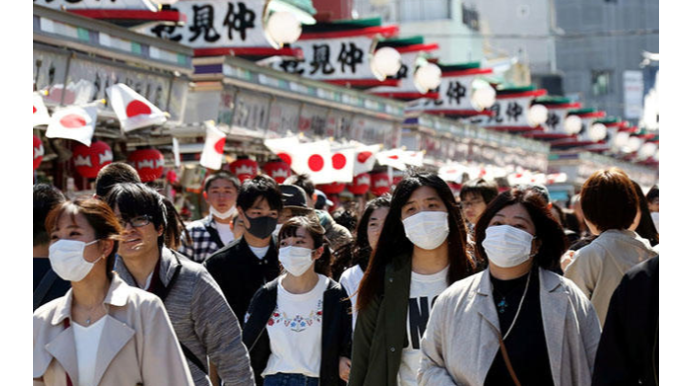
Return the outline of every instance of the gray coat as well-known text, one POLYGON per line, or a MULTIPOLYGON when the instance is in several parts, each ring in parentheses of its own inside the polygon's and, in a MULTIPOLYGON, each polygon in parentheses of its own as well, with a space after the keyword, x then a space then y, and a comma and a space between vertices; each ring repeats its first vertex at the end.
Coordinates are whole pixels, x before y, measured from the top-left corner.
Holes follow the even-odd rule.
MULTIPOLYGON (((482 385, 499 350, 500 325, 492 294, 489 271, 485 270, 452 285, 438 297, 432 312, 421 344, 422 358, 418 378, 419 386, 482 385)), ((572 282, 552 272, 540 269, 540 300, 545 336, 554 386, 589 386, 601 329, 592 304, 572 282)))
MULTIPOLYGON (((205 366, 208 372, 207 356, 216 365, 219 376, 227 385, 255 385, 248 352, 242 341, 241 331, 236 317, 223 295, 218 285, 203 266, 181 255, 175 256, 168 248, 162 247, 159 276, 164 287, 168 286, 178 265, 182 266, 177 278, 164 301, 165 307, 180 343, 188 348, 205 366)), ((198 366, 187 360, 193 378, 196 386, 210 386, 210 380, 198 366)), ((133 286, 137 286, 136 282, 127 269, 122 259, 118 257, 114 268, 125 282, 133 286)))

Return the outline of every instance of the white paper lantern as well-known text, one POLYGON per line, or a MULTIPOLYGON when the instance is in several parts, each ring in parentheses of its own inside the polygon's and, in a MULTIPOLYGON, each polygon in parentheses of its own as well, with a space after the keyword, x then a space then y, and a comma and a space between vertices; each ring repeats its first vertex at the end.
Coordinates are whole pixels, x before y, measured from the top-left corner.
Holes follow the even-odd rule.
POLYGON ((659 150, 657 149, 654 154, 653 157, 654 160, 658 162, 659 160, 659 150))
POLYGON ((646 144, 642 145, 638 153, 639 154, 641 158, 646 159, 650 157, 654 156, 657 151, 658 147, 656 144, 652 143, 644 143, 646 144))
POLYGON ((564 126, 565 132, 568 134, 577 134, 581 131, 582 127, 582 120, 579 116, 575 115, 570 115, 565 119, 564 126))
POLYGON ((644 142, 644 141, 641 137, 631 136, 628 140, 626 145, 632 152, 636 152, 640 149, 644 142))
POLYGON ((630 138, 630 134, 627 132, 620 132, 618 133, 617 133, 614 139, 614 147, 618 148, 622 148, 626 146, 629 138, 630 138))
POLYGON ((490 86, 475 89, 472 95, 472 101, 478 110, 482 110, 491 107, 495 103, 496 97, 496 92, 494 88, 490 86))
POLYGON ((597 142, 606 138, 607 132, 607 128, 604 124, 600 123, 597 123, 593 125, 588 129, 588 135, 591 140, 597 142))
POLYGON ((384 77, 396 75, 402 65, 400 52, 391 47, 383 47, 376 50, 373 56, 372 63, 372 72, 380 74, 384 77))
POLYGON ((532 127, 535 127, 545 123, 548 118, 548 109, 544 105, 540 104, 535 104, 530 107, 528 114, 528 121, 532 127))
POLYGON ((440 85, 441 81, 441 77, 442 73, 440 68, 436 64, 432 63, 427 63, 419 67, 416 71, 414 75, 415 83, 420 92, 425 93, 431 90, 436 88, 440 85))
POLYGON ((302 29, 300 22, 292 13, 284 11, 276 12, 271 14, 266 25, 266 33, 270 38, 281 47, 285 44, 293 43, 299 39, 302 29))

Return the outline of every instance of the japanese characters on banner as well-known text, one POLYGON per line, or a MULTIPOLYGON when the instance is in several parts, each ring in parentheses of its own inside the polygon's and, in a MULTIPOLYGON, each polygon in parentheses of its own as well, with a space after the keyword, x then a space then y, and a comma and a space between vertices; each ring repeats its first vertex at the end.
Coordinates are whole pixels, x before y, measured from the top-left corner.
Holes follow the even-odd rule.
POLYGON ((472 101, 472 83, 479 75, 491 73, 492 69, 468 69, 470 70, 456 71, 443 74, 439 91, 439 98, 434 100, 425 98, 419 99, 410 103, 406 109, 409 111, 420 111, 433 112, 462 115, 476 114, 477 110, 472 101))
POLYGON ((34 4, 57 9, 63 9, 63 7, 67 9, 107 9, 120 10, 124 9, 131 10, 142 10, 154 12, 158 10, 157 4, 150 0, 110 0, 106 1, 98 0, 34 0, 34 4))
POLYGON ((248 47, 271 47, 264 35, 262 19, 265 0, 207 0, 203 1, 191 0, 181 0, 174 4, 174 8, 186 16, 187 22, 183 27, 169 24, 161 24, 136 28, 137 32, 170 40, 195 48, 248 47))
MULTIPOLYGON (((397 25, 385 26, 380 26, 380 19, 372 19, 360 20, 362 27, 353 30, 351 26, 345 30, 321 32, 303 33, 298 41, 291 45, 302 50, 305 59, 300 61, 287 59, 274 63, 273 67, 278 70, 312 79, 330 82, 340 81, 369 80, 373 81, 375 85, 378 81, 371 69, 370 52, 374 49, 373 45, 376 39, 382 37, 387 37, 397 34, 399 29, 397 25)), ((338 27, 334 23, 334 29, 338 27)))
POLYGON ((572 108, 567 106, 563 107, 558 105, 546 105, 548 110, 548 114, 546 122, 541 126, 545 128, 545 132, 560 133, 565 133, 564 122, 568 112, 572 108))
POLYGON ((274 68, 288 73, 301 75, 307 78, 320 80, 361 79, 373 79, 375 75, 371 72, 368 52, 372 43, 372 38, 365 36, 355 36, 342 38, 320 39, 301 39, 294 43, 295 47, 302 49, 305 61, 285 60, 274 64, 274 68))
POLYGON ((33 127, 41 125, 48 125, 50 122, 50 116, 48 111, 43 101, 43 98, 41 94, 37 92, 34 92, 33 103, 33 127))
POLYGON ((497 95, 495 104, 488 109, 493 113, 491 116, 482 116, 471 118, 471 122, 485 127, 496 128, 532 129, 527 117, 531 104, 535 97, 546 94, 546 90, 535 90, 522 93, 497 95))
POLYGON ((95 126, 97 118, 97 108, 96 104, 81 106, 70 106, 56 110, 52 116, 46 132, 46 137, 51 138, 63 138, 77 141, 87 146, 91 146, 91 141, 95 130, 95 126))

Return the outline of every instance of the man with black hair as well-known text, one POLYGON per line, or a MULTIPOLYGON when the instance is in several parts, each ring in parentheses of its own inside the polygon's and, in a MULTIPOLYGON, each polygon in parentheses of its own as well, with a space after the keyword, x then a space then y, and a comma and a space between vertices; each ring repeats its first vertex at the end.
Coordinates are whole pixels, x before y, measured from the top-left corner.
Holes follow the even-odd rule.
POLYGON ((480 178, 478 179, 466 182, 462 187, 460 192, 460 196, 464 217, 472 229, 483 212, 491 201, 498 195, 498 189, 496 184, 480 178))
POLYGON ((140 183, 141 181, 139 174, 131 165, 121 162, 116 162, 107 165, 102 168, 97 175, 95 182, 95 194, 96 198, 104 199, 115 185, 122 183, 140 183))
POLYGON ((204 264, 220 287, 229 304, 243 325, 244 316, 254 294, 260 287, 274 279, 279 275, 278 249, 272 236, 277 224, 279 215, 283 207, 281 192, 277 183, 269 177, 260 175, 246 181, 241 187, 237 199, 237 207, 238 215, 244 224, 245 230, 243 236, 222 248, 210 256, 204 264))
POLYGON ((205 182, 203 196, 209 207, 209 215, 203 219, 192 222, 186 227, 191 239, 191 244, 183 243, 178 251, 195 261, 201 263, 214 253, 234 240, 234 234, 231 228, 231 220, 237 212, 236 204, 240 183, 238 179, 227 172, 222 171, 208 177, 205 182))
POLYGON ((123 183, 114 186, 105 200, 114 211, 123 227, 122 239, 119 244, 115 270, 124 281, 131 286, 141 288, 158 296, 163 302, 185 357, 196 386, 210 386, 214 367, 225 385, 255 385, 248 352, 241 340, 241 330, 237 318, 224 298, 218 285, 204 267, 191 261, 184 256, 166 247, 164 241, 167 224, 167 209, 162 196, 154 190, 142 184, 123 183))
POLYGON ((58 277, 52 269, 48 258, 49 252, 50 236, 45 228, 45 221, 47 216, 50 211, 65 200, 64 195, 56 188, 47 184, 36 184, 33 188, 33 293, 34 299, 33 310, 52 300, 63 296, 70 289, 70 282, 64 280, 58 277))

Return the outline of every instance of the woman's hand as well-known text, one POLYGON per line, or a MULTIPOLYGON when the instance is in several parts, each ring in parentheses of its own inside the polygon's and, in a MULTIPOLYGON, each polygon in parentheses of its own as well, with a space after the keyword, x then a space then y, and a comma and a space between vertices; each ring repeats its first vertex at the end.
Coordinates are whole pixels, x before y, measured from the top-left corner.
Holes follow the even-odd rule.
POLYGON ((565 272, 566 267, 574 260, 573 257, 576 251, 568 250, 561 258, 560 262, 561 264, 562 271, 565 272))
POLYGON ((340 377, 343 381, 347 382, 349 378, 351 365, 351 360, 345 357, 340 357, 339 366, 339 373, 340 377))

